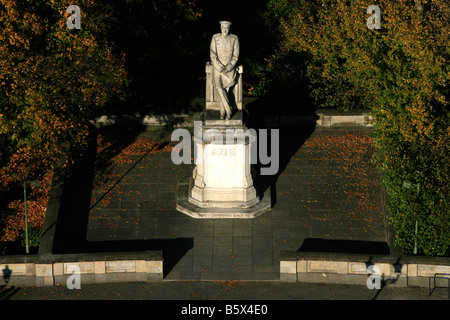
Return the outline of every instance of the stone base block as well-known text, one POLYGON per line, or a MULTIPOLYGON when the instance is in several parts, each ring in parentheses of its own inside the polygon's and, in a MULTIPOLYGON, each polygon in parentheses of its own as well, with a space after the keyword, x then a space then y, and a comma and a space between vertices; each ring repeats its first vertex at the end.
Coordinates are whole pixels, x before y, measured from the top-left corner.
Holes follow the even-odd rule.
POLYGON ((178 189, 177 206, 176 205, 177 210, 195 218, 254 218, 270 210, 271 208, 271 189, 268 188, 261 199, 258 198, 255 204, 244 207, 233 207, 233 202, 227 207, 220 207, 222 208, 195 205, 189 201, 188 202, 190 189, 189 188, 189 183, 185 182, 180 182, 178 189))
POLYGON ((188 197, 188 202, 199 207, 206 208, 249 208, 257 204, 260 200, 257 196, 256 190, 253 186, 246 188, 230 188, 226 189, 216 188, 205 188, 203 189, 199 188, 193 184, 193 179, 190 179, 189 188, 191 192, 188 197), (203 201, 198 200, 203 198, 203 201))
POLYGON ((243 111, 239 110, 233 112, 231 119, 227 120, 220 120, 220 107, 216 110, 212 109, 206 110, 203 114, 203 123, 206 127, 211 128, 224 128, 236 126, 243 126, 243 111))

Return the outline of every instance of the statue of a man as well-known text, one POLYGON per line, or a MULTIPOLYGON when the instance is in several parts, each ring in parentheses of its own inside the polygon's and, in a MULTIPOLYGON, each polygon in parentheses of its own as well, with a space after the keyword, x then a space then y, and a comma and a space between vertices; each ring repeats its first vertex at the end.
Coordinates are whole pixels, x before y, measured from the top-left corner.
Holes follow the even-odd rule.
POLYGON ((236 65, 239 55, 239 44, 238 37, 229 33, 231 22, 225 21, 220 21, 221 33, 215 34, 212 38, 210 49, 210 57, 213 68, 213 82, 218 91, 221 100, 220 119, 225 119, 229 120, 231 118, 232 110, 228 96, 228 91, 237 83, 237 74, 236 65))

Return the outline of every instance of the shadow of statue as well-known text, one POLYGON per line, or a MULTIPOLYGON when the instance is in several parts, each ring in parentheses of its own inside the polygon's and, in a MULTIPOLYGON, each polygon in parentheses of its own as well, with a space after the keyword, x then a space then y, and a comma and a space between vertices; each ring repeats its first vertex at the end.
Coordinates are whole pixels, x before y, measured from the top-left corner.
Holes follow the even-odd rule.
MULTIPOLYGON (((314 107, 308 106, 308 112, 297 113, 293 112, 291 106, 286 105, 286 109, 282 106, 277 105, 273 99, 269 97, 255 99, 245 105, 245 122, 248 128, 254 129, 257 133, 258 149, 258 162, 252 166, 252 173, 255 186, 259 195, 263 195, 268 188, 271 187, 272 206, 276 204, 276 183, 279 177, 287 167, 291 159, 315 130, 317 118, 314 107), (266 153, 278 152, 278 169, 276 173, 271 175, 261 175, 261 168, 271 166, 271 163, 265 165, 260 162, 261 143, 268 143, 265 147, 266 153), (272 130, 278 130, 278 140, 274 140, 276 135, 272 134, 272 130), (261 138, 261 132, 267 130, 263 140, 261 138)), ((270 154, 270 159, 277 155, 270 154)))

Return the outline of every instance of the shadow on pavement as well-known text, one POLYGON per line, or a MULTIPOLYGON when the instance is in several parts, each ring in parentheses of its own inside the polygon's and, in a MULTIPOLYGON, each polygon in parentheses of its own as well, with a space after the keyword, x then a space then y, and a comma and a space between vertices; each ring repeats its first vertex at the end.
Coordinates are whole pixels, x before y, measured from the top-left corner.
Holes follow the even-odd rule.
POLYGON ((20 291, 20 288, 13 286, 6 288, 6 286, 0 286, 0 300, 8 300, 19 291, 20 291))
POLYGON ((154 250, 162 250, 164 262, 163 265, 163 276, 165 277, 188 251, 193 248, 193 238, 176 238, 174 239, 159 239, 137 240, 93 241, 87 241, 81 244, 80 252, 86 253, 105 252, 130 252, 154 250))
POLYGON ((258 163, 253 166, 252 170, 254 183, 259 195, 263 195, 266 190, 271 186, 272 206, 276 205, 276 183, 279 177, 286 168, 291 159, 315 130, 317 118, 314 107, 306 104, 303 111, 297 106, 298 110, 293 110, 288 106, 284 108, 280 106, 271 98, 258 98, 246 105, 246 113, 245 122, 248 128, 255 129, 257 133, 258 149, 258 163), (274 158, 277 154, 271 154, 272 146, 275 153, 278 151, 278 161, 279 165, 278 170, 274 175, 260 175, 261 168, 273 166, 274 158), (262 164, 260 155, 261 151, 261 142, 265 142, 265 137, 267 141, 266 154, 272 161, 268 164, 262 164), (273 136, 271 130, 278 130, 278 141, 272 141, 273 136), (267 135, 262 137, 260 136, 261 130, 267 130, 267 135))
MULTIPOLYGON (((129 240, 97 241, 99 242, 87 241, 87 228, 91 206, 91 198, 94 185, 94 176, 96 171, 100 170, 100 174, 109 167, 111 159, 134 141, 141 131, 139 128, 126 131, 121 134, 116 132, 117 139, 97 155, 97 135, 93 134, 85 150, 74 150, 75 155, 79 155, 74 162, 69 173, 64 178, 62 196, 60 201, 54 239, 51 250, 53 254, 59 254, 107 252, 121 252, 157 250, 163 250, 164 266, 163 272, 165 276, 175 265, 193 246, 193 238, 129 240)), ((111 128, 108 130, 119 130, 111 128)))

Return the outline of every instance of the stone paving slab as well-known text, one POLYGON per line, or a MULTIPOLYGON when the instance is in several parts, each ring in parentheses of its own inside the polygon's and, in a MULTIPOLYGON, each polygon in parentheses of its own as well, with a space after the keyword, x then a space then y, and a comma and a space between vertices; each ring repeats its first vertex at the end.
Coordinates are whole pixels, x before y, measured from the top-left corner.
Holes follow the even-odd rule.
MULTIPOLYGON (((136 157, 131 163, 111 168, 120 179, 112 190, 104 190, 101 184, 97 184, 92 193, 91 209, 88 219, 86 240, 93 244, 102 241, 134 241, 155 240, 152 250, 160 243, 165 249, 163 254, 167 267, 164 272, 166 280, 279 280, 279 252, 285 250, 294 251, 301 250, 306 240, 322 239, 360 241, 387 242, 381 190, 376 170, 370 164, 370 148, 362 158, 343 168, 340 160, 329 156, 333 146, 327 149, 311 147, 306 143, 286 159, 280 174, 272 179, 275 198, 272 210, 253 219, 195 219, 176 210, 178 181, 190 176, 193 165, 173 165, 169 152, 136 157), (184 239, 186 246, 182 248, 166 246, 164 241, 170 239, 184 239), (360 174, 364 174, 363 187, 358 179, 360 174)), ((338 137, 350 134, 367 136, 370 131, 360 128, 344 129, 316 129, 307 141, 319 137, 338 137)), ((346 250, 352 248, 339 248, 336 250, 346 250)))

